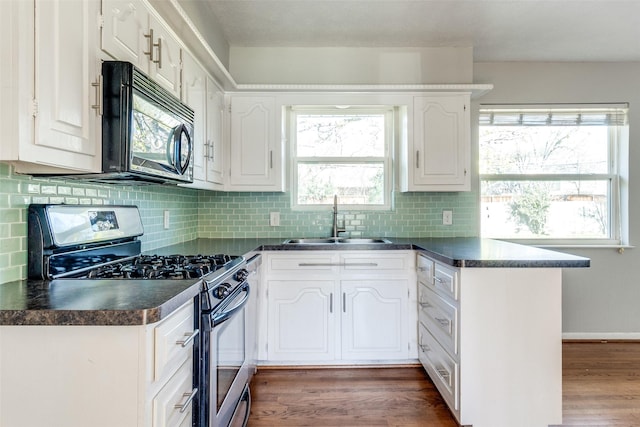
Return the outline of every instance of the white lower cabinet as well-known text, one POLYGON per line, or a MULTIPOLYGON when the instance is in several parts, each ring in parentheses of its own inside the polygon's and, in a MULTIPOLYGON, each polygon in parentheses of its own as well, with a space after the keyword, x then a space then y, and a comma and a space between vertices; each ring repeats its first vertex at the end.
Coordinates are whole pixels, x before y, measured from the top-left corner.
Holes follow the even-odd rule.
POLYGON ((418 295, 418 358, 431 378, 459 423, 476 427, 539 427, 562 423, 561 269, 535 268, 454 268, 418 253, 417 261, 418 295))
POLYGON ((191 425, 193 385, 193 338, 195 334, 193 302, 190 301, 166 318, 155 324, 136 326, 0 326, 0 425, 15 427, 49 426, 80 427, 162 427, 191 425))
POLYGON ((265 362, 300 364, 328 364, 370 362, 403 361, 410 358, 411 347, 415 348, 415 337, 412 343, 409 324, 415 317, 415 306, 409 302, 415 299, 415 290, 408 284, 413 283, 413 257, 410 252, 396 251, 318 251, 308 252, 289 251, 265 253, 266 268, 265 279, 267 335, 263 341, 265 362))

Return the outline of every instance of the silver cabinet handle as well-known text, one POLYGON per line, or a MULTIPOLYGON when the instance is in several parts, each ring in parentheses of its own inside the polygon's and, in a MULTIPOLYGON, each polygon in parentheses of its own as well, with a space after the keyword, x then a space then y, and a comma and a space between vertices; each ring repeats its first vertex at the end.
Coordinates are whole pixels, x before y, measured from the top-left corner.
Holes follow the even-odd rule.
POLYGON ((450 380, 451 375, 450 374, 447 370, 443 369, 436 369, 436 371, 441 378, 447 382, 451 381, 450 380))
POLYGON ((451 323, 449 319, 435 317, 434 320, 435 320, 443 327, 449 327, 450 323, 451 323))
POLYGON ((419 301, 418 304, 423 308, 427 308, 432 307, 430 303, 421 301, 419 301))
POLYGON ((340 264, 330 263, 298 263, 298 266, 301 267, 305 267, 324 266, 340 266, 340 264))
POLYGON ((441 283, 446 283, 444 282, 446 281, 441 278, 437 276, 435 276, 434 279, 436 282, 441 283))
POLYGON ((182 404, 177 404, 173 407, 180 410, 181 413, 185 412, 197 394, 198 392, 198 388, 193 388, 193 390, 189 393, 185 393, 184 392, 183 397, 187 397, 187 400, 182 404))
POLYGON ((423 352, 426 353, 432 350, 430 348, 428 345, 422 343, 422 337, 421 335, 418 345, 423 352))
POLYGON ((269 164, 270 169, 273 169, 273 150, 270 150, 269 153, 269 164))
POLYGON ((196 336, 198 336, 199 332, 200 332, 199 329, 195 329, 193 332, 189 333, 185 333, 185 339, 176 341, 176 344, 185 347, 192 341, 193 341, 196 336))
POLYGON ((376 267, 379 265, 376 263, 346 263, 345 262, 344 267, 351 267, 355 266, 360 267, 376 267))
POLYGON ((208 159, 209 157, 209 146, 210 142, 208 139, 207 142, 204 143, 204 159, 208 159))
POLYGON ((153 50, 154 44, 153 40, 154 36, 154 32, 152 28, 150 28, 148 34, 144 34, 144 37, 148 39, 149 40, 148 45, 148 51, 143 51, 143 54, 148 55, 151 62, 155 62, 154 59, 154 54, 153 50))
POLYGON ((346 292, 343 292, 343 313, 346 313, 346 292))
POLYGON ((210 150, 209 157, 211 161, 214 161, 215 159, 215 141, 210 141, 210 150))
POLYGON ((333 313, 333 293, 330 293, 330 300, 329 309, 330 313, 333 313))
POLYGON ((101 116, 103 113, 102 99, 103 89, 103 84, 102 75, 99 75, 96 82, 91 82, 91 86, 95 88, 95 94, 96 100, 95 104, 90 107, 95 110, 96 110, 96 114, 101 116))
POLYGON ((158 48, 158 53, 157 60, 151 61, 153 62, 157 64, 158 64, 158 68, 161 69, 162 67, 162 43, 160 38, 158 38, 158 42, 152 45, 158 48))
POLYGON ((420 154, 419 153, 421 152, 417 151, 416 152, 416 169, 419 169, 419 162, 420 164, 419 158, 420 154))

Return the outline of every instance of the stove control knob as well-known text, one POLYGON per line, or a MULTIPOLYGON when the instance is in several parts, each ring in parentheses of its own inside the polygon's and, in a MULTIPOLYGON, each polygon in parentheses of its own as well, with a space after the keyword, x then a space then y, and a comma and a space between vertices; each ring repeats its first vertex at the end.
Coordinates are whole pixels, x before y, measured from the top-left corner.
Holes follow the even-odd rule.
POLYGON ((240 282, 244 282, 248 277, 249 276, 249 272, 245 269, 241 269, 237 271, 235 275, 235 279, 240 282))
POLYGON ((226 283, 221 283, 213 289, 213 295, 218 299, 222 299, 226 297, 230 294, 231 286, 230 284, 226 283))

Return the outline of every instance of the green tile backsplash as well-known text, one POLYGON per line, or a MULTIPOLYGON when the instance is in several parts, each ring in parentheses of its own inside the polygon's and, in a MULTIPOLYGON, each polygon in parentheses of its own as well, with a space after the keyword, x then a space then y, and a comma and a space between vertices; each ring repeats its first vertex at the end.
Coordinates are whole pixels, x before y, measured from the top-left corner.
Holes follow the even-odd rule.
MULTIPOLYGON (((140 208, 145 233, 141 240, 143 252, 197 238, 292 237, 322 237, 331 235, 332 211, 328 206, 320 211, 292 211, 290 207, 290 195, 283 193, 240 193, 199 191, 182 187, 153 185, 145 186, 120 186, 83 183, 82 181, 32 177, 15 174, 9 165, 0 163, 0 283, 26 278, 27 240, 27 208, 30 203, 111 204, 136 205, 140 208), (280 212, 280 227, 270 227, 269 212, 280 212), (166 209, 170 211, 170 226, 167 231, 163 226, 163 214, 166 209)), ((339 220, 344 222, 348 232, 353 236, 382 237, 435 237, 474 236, 478 234, 477 194, 473 193, 395 193, 394 198, 394 210, 390 212, 361 211, 355 212, 339 209, 339 220), (442 209, 453 209, 453 226, 442 226, 442 209)))
POLYGON ((80 181, 30 177, 12 173, 12 169, 9 165, 0 163, 0 283, 26 278, 27 242, 27 208, 30 203, 74 204, 137 205, 140 211, 144 227, 144 234, 142 238, 142 247, 144 251, 195 239, 198 233, 198 191, 170 186, 151 185, 147 186, 120 186, 89 184, 80 181), (170 210, 170 226, 168 230, 163 229, 163 220, 164 210, 170 210))
MULTIPOLYGON (((234 193, 202 192, 199 197, 199 218, 198 233, 200 237, 213 238, 272 237, 284 238, 299 237, 321 237, 330 236, 332 229, 332 207, 326 207, 320 211, 291 211, 290 194, 280 193, 234 193), (280 226, 272 228, 269 224, 269 213, 280 212, 280 226)), ((351 236, 378 237, 433 237, 478 236, 477 194, 471 193, 395 193, 395 210, 387 212, 367 211, 349 211, 339 208, 338 220, 344 222, 346 230, 351 236), (442 226, 442 209, 453 209, 453 226, 442 226)))

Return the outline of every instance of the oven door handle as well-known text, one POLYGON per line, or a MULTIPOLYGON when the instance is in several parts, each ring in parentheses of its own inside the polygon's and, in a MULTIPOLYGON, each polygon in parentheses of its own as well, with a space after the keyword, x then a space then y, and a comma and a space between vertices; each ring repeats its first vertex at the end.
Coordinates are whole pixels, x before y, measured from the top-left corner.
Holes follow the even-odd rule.
POLYGON ((250 295, 250 287, 248 282, 246 282, 241 292, 245 292, 245 295, 243 299, 233 307, 220 313, 218 313, 212 316, 213 328, 223 323, 228 320, 237 312, 243 309, 247 303, 250 295))

